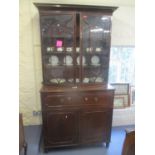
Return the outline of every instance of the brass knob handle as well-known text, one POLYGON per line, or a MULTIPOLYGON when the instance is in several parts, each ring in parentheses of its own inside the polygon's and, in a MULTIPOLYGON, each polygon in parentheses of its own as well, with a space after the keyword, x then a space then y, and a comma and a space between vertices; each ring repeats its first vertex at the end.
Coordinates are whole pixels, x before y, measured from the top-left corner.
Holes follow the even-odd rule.
POLYGON ((68 97, 68 101, 72 100, 71 99, 71 97, 68 97))
POLYGON ((88 98, 86 97, 83 99, 86 101, 88 101, 88 98))
POLYGON ((65 116, 66 120, 68 117, 66 114, 65 116))
POLYGON ((94 97, 95 102, 99 101, 98 100, 98 97, 94 97))

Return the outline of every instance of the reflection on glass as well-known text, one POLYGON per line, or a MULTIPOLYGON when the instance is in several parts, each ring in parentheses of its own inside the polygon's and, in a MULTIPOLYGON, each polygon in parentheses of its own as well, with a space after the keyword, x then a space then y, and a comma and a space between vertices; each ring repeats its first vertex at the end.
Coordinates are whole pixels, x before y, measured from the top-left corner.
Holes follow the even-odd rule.
MULTIPOLYGON (((83 13, 81 17, 82 17, 81 20, 82 36, 82 50, 86 60, 89 65, 83 68, 83 73, 82 71, 83 77, 89 77, 89 83, 105 82, 109 82, 107 81, 108 77, 108 74, 105 74, 105 70, 108 70, 108 66, 109 56, 104 54, 110 50, 109 43, 110 45, 110 40, 111 20, 110 22, 111 18, 110 16, 104 16, 100 14, 97 14, 83 13)), ((84 78, 82 82, 86 84, 87 80, 85 82, 84 78)))
POLYGON ((90 29, 90 32, 103 32, 103 29, 101 28, 93 28, 95 29, 90 29))
POLYGON ((100 19, 104 21, 108 20, 108 18, 104 16, 100 19))

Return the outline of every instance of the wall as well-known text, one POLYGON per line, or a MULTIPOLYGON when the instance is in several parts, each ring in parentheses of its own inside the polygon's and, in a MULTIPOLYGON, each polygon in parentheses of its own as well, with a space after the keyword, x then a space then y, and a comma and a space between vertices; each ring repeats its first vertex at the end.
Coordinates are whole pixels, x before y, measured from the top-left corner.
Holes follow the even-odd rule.
MULTIPOLYGON (((41 116, 32 116, 32 111, 35 110, 37 111, 41 109, 39 89, 40 91, 42 78, 41 61, 40 38, 39 25, 39 19, 38 12, 37 8, 33 4, 33 2, 46 2, 50 4, 51 0, 20 0, 20 6, 19 19, 20 17, 19 26, 19 31, 20 35, 19 38, 20 42, 19 53, 19 81, 20 86, 19 89, 19 106, 20 110, 23 114, 24 125, 34 125, 41 124, 41 116)), ((76 4, 80 4, 87 5, 91 3, 91 5, 101 5, 118 6, 120 9, 116 10, 113 16, 112 39, 112 45, 134 45, 134 0, 125 0, 127 1, 121 0, 96 0, 92 1, 88 0, 79 0, 76 4)), ((114 111, 114 115, 113 124, 116 125, 120 124, 119 119, 122 119, 119 111, 116 116, 114 111)), ((53 0, 52 3, 70 4, 69 3, 73 4, 73 1, 69 0, 53 0)), ((126 120, 125 123, 132 123, 126 120)))

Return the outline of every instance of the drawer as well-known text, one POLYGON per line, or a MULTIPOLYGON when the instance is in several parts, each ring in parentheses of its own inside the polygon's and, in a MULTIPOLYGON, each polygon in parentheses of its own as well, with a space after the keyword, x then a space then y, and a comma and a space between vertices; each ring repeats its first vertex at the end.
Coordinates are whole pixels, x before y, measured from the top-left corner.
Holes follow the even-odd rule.
POLYGON ((62 94, 56 93, 58 94, 49 93, 41 94, 42 96, 42 103, 43 107, 54 107, 71 106, 76 106, 95 105, 100 105, 104 107, 108 107, 112 108, 113 106, 113 93, 105 92, 83 92, 81 93, 68 93, 62 94))
POLYGON ((101 105, 107 107, 113 107, 113 95, 109 94, 105 93, 107 94, 101 93, 92 94, 94 93, 87 93, 89 94, 84 94, 82 97, 82 104, 87 105, 101 105))
POLYGON ((59 94, 55 95, 51 94, 47 94, 42 96, 43 106, 51 107, 60 106, 64 106, 64 105, 68 106, 77 105, 79 102, 79 97, 76 95, 61 95, 59 94))

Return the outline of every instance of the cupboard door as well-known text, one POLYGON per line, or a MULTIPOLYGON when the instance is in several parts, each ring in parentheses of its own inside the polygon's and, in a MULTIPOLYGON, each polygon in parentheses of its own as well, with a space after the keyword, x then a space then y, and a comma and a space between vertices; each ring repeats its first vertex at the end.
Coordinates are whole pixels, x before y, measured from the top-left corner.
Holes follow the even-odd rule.
POLYGON ((82 72, 82 82, 85 83, 107 83, 108 81, 108 72, 109 64, 110 48, 110 44, 111 24, 111 17, 107 15, 104 15, 100 13, 81 13, 81 32, 82 38, 81 42, 82 52, 82 72))
POLYGON ((56 111, 58 112, 51 111, 47 111, 45 115, 44 132, 44 139, 45 145, 46 147, 51 146, 58 146, 73 145, 77 142, 77 138, 78 120, 77 114, 76 112, 66 111, 56 111))
POLYGON ((43 13, 42 12, 40 21, 41 25, 42 49, 43 70, 43 72, 44 84, 59 85, 70 84, 74 84, 75 80, 74 79, 75 70, 74 61, 75 39, 75 13, 73 12, 61 11, 57 12, 52 11, 48 12, 48 14, 43 13))
POLYGON ((98 143, 105 142, 109 141, 110 138, 106 136, 110 136, 108 131, 111 131, 107 128, 110 127, 108 117, 108 111, 104 110, 87 110, 89 111, 85 111, 80 114, 80 142, 83 143, 98 143))

